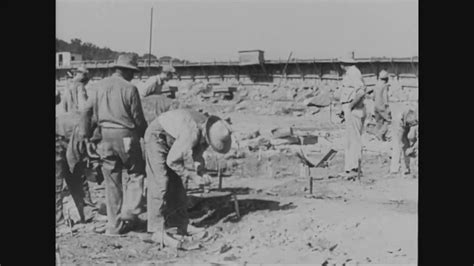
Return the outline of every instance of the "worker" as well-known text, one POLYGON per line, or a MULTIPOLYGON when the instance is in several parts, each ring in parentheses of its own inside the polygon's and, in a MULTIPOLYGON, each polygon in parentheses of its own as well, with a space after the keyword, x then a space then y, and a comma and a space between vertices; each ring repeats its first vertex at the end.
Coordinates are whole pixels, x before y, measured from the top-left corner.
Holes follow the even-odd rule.
POLYGON ((147 192, 148 232, 153 233, 152 240, 161 239, 162 230, 166 231, 171 228, 177 228, 178 234, 184 235, 196 233, 201 230, 188 224, 186 192, 183 183, 189 179, 200 186, 209 185, 210 179, 208 175, 204 173, 205 167, 205 162, 202 156, 203 153, 210 145, 214 151, 223 154, 227 153, 231 147, 231 130, 229 125, 218 117, 203 114, 197 111, 189 109, 177 109, 163 113, 152 122, 147 129, 145 135, 146 166, 148 187, 147 192), (185 170, 184 161, 191 158, 194 163, 194 171, 185 170))
POLYGON ((414 108, 406 107, 395 118, 392 123, 393 136, 392 139, 392 152, 390 170, 390 174, 398 174, 400 171, 400 162, 402 162, 402 170, 404 175, 408 175, 411 173, 410 164, 410 156, 414 156, 417 154, 418 144, 418 136, 417 132, 418 118, 418 110, 414 108))
MULTIPOLYGON (((61 100, 62 102, 62 112, 76 112, 83 108, 87 99, 87 92, 85 87, 88 83, 90 79, 88 70, 83 66, 81 66, 76 69, 72 71, 75 75, 71 83, 68 84, 65 89, 61 100)), ((85 195, 85 201, 89 206, 94 206, 93 202, 90 195, 89 185, 87 180, 84 176, 83 181, 83 191, 85 195)))
POLYGON ((89 191, 84 191, 82 186, 83 184, 87 158, 86 149, 93 153, 91 145, 86 148, 86 144, 78 138, 78 124, 80 117, 80 113, 76 112, 60 113, 56 118, 56 222, 58 226, 64 223, 62 200, 62 195, 63 181, 65 181, 68 189, 79 213, 80 222, 86 222, 93 218, 95 207, 91 202, 89 191))
POLYGON ((354 60, 353 55, 349 56, 346 56, 339 59, 341 63, 340 67, 344 73, 340 88, 340 99, 344 116, 346 144, 345 145, 345 159, 344 168, 345 172, 339 175, 347 179, 355 179, 356 177, 360 177, 361 171, 362 143, 362 135, 363 127, 366 116, 366 109, 364 103, 364 96, 371 91, 366 91, 366 87, 363 80, 361 72, 355 65, 356 61, 354 60))
POLYGON ((55 91, 56 97, 56 105, 58 105, 61 101, 61 95, 60 91, 56 89, 56 93, 55 91))
POLYGON ((106 193, 107 224, 104 231, 108 235, 120 235, 134 229, 138 221, 138 216, 142 211, 141 207, 143 190, 143 180, 145 173, 145 165, 140 144, 140 139, 144 134, 147 124, 145 120, 138 90, 131 82, 135 73, 140 71, 137 65, 137 58, 129 54, 121 54, 112 67, 114 74, 110 77, 104 79, 95 84, 95 89, 91 90, 89 98, 82 113, 81 124, 81 136, 86 139, 90 138, 92 134, 92 117, 94 117, 101 132, 101 140, 97 147, 97 151, 102 159, 102 170, 105 181, 106 193), (125 167, 128 172, 128 178, 125 183, 125 192, 122 185, 122 171, 125 167))
POLYGON ((374 113, 376 125, 376 135, 378 139, 382 141, 387 141, 386 137, 388 130, 388 126, 391 120, 391 116, 389 106, 389 98, 388 93, 390 86, 388 82, 389 76, 388 78, 388 73, 383 69, 379 74, 379 80, 374 90, 374 113))
POLYGON ((62 107, 64 112, 68 112, 72 111, 81 110, 84 106, 87 99, 87 92, 85 87, 89 81, 89 73, 86 68, 81 66, 74 71, 75 76, 70 84, 66 88, 63 94, 62 103, 62 107))
POLYGON ((145 97, 147 96, 161 93, 162 90, 165 83, 171 79, 172 79, 174 73, 176 72, 174 67, 167 65, 163 65, 162 68, 161 72, 157 75, 150 77, 143 85, 141 84, 137 86, 141 97, 145 97))

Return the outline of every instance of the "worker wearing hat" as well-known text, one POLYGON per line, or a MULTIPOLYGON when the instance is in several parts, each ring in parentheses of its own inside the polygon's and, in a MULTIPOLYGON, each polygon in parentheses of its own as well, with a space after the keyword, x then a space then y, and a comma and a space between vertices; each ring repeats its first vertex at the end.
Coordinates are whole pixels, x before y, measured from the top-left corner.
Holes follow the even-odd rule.
POLYGON ((81 66, 74 70, 75 75, 72 81, 69 86, 65 90, 62 99, 62 107, 64 112, 76 111, 81 110, 84 106, 87 99, 87 92, 85 87, 89 81, 89 72, 85 67, 81 66))
POLYGON ((205 162, 202 156, 203 152, 210 146, 216 152, 223 154, 227 153, 231 147, 231 130, 229 125, 218 117, 206 115, 192 109, 178 109, 163 113, 152 122, 147 129, 144 137, 146 154, 147 192, 148 232, 154 233, 152 239, 161 238, 161 231, 171 228, 178 228, 178 234, 190 234, 197 231, 195 227, 188 225, 187 204, 186 192, 183 183, 190 179, 199 185, 209 184, 209 178, 204 172, 204 166, 205 162), (184 162, 191 157, 194 162, 194 171, 186 170, 184 162))
POLYGON ((362 135, 363 127, 366 116, 366 110, 364 102, 364 98, 366 93, 366 88, 360 71, 355 65, 356 62, 353 57, 352 53, 341 58, 339 60, 341 68, 344 72, 340 87, 340 99, 344 116, 346 141, 345 146, 345 164, 344 168, 345 172, 340 174, 347 179, 353 179, 360 176, 360 169, 362 153, 362 135))
POLYGON ((155 94, 159 94, 162 90, 163 87, 165 83, 171 79, 172 79, 173 75, 176 71, 175 68, 169 65, 163 65, 161 71, 158 75, 150 77, 143 85, 139 85, 137 86, 141 97, 144 97, 155 94))
POLYGON ((389 96, 388 96, 390 85, 388 82, 389 77, 387 72, 383 69, 379 74, 379 80, 374 90, 374 113, 375 119, 377 126, 376 125, 377 133, 377 137, 379 140, 386 141, 386 137, 388 130, 388 125, 391 120, 391 116, 389 108, 389 96))
POLYGON ((418 112, 417 108, 408 107, 404 107, 404 109, 396 116, 392 123, 393 136, 392 139, 392 152, 390 170, 390 174, 398 174, 400 170, 400 162, 402 162, 402 170, 404 175, 408 175, 411 173, 410 164, 410 157, 417 155, 418 145, 418 136, 417 132, 418 122, 418 112))
POLYGON ((83 112, 81 120, 81 136, 86 139, 92 136, 92 126, 93 117, 100 129, 102 138, 97 147, 97 152, 102 159, 102 170, 106 188, 107 224, 105 232, 109 235, 117 235, 125 233, 134 227, 142 210, 143 179, 145 174, 145 165, 140 144, 140 139, 144 134, 147 124, 144 117, 140 98, 137 88, 130 82, 136 72, 140 71, 137 65, 136 57, 128 54, 124 54, 119 56, 115 63, 112 67, 115 73, 111 76, 102 80, 95 84, 95 89, 90 91, 90 95, 83 112), (125 167, 128 172, 128 178, 124 187, 122 185, 122 171, 125 167))

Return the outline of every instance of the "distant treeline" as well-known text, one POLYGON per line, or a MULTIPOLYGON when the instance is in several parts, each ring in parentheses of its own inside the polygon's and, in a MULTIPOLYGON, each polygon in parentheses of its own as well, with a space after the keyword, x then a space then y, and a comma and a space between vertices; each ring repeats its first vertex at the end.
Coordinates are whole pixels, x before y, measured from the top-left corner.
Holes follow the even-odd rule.
MULTIPOLYGON (((114 51, 109 48, 105 47, 101 48, 91 43, 87 42, 82 42, 79 38, 71 39, 70 43, 56 38, 56 52, 69 52, 82 55, 82 60, 115 60, 120 54, 127 53, 133 54, 140 59, 148 59, 150 54, 146 53, 141 56, 136 53, 132 52, 122 52, 114 51)), ((169 55, 158 58, 163 61, 168 61, 172 59, 169 55)), ((173 63, 183 63, 183 60, 173 59, 173 63)), ((153 53, 150 57, 152 59, 158 59, 153 53)))

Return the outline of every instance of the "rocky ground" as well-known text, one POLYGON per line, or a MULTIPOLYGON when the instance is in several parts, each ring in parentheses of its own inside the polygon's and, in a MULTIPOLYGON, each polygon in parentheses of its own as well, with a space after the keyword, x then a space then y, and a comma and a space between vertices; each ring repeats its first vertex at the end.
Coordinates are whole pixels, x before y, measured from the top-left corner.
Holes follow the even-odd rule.
MULTIPOLYGON (((240 86, 233 100, 209 96, 205 86, 180 87, 178 97, 181 106, 193 107, 231 120, 234 133, 234 141, 232 151, 227 156, 219 156, 210 152, 205 154, 208 169, 215 171, 219 165, 223 178, 223 190, 235 193, 238 200, 240 218, 236 213, 232 201, 227 204, 223 201, 198 205, 190 203, 192 219, 196 226, 207 228, 207 233, 200 238, 201 248, 193 251, 183 251, 167 248, 161 251, 159 245, 150 242, 146 234, 130 233, 122 237, 108 237, 92 232, 92 227, 105 222, 101 221, 75 225, 72 232, 57 237, 62 263, 99 264, 114 263, 150 264, 171 263, 188 264, 195 263, 218 264, 274 263, 323 264, 358 264, 362 263, 395 264, 417 264, 417 222, 418 186, 416 161, 412 162, 414 171, 412 176, 388 176, 390 144, 375 140, 368 132, 364 134, 363 177, 356 181, 345 181, 335 176, 343 170, 343 127, 335 113, 338 107, 306 107, 305 100, 315 95, 316 88, 279 88, 271 86, 249 87, 240 86), (309 179, 302 175, 300 162, 294 153, 301 148, 312 160, 317 161, 331 149, 339 151, 327 168, 310 169, 313 180, 313 193, 309 194, 309 179), (277 139, 272 133, 272 129, 293 127, 295 135, 309 134, 316 137, 307 144, 295 143, 295 139, 277 139), (207 206, 205 212, 198 206, 207 206), (205 218, 204 212, 213 213, 205 218)), ((104 201, 104 187, 92 184, 94 200, 104 201)), ((392 103, 392 112, 397 113, 402 105, 417 104, 406 100, 392 103)), ((218 180, 214 172, 213 188, 217 189, 218 180)))

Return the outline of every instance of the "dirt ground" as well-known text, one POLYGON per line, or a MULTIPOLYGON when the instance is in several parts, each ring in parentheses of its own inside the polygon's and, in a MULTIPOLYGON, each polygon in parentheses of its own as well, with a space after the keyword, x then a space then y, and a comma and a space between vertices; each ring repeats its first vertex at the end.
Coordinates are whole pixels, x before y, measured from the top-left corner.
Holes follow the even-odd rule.
MULTIPOLYGON (((396 176, 388 175, 390 159, 390 144, 373 140, 369 134, 364 134, 363 177, 356 181, 346 181, 335 176, 343 170, 343 127, 334 113, 330 119, 329 107, 322 108, 316 113, 281 113, 276 110, 288 103, 250 97, 227 101, 209 99, 186 104, 196 108, 231 119, 235 143, 230 155, 225 157, 206 152, 207 169, 216 170, 218 158, 223 174, 222 189, 237 194, 240 217, 237 217, 233 203, 220 201, 208 204, 205 211, 195 208, 191 209, 191 219, 197 227, 206 227, 207 233, 200 240, 202 248, 198 250, 184 251, 167 248, 161 251, 158 244, 150 243, 145 233, 130 233, 122 237, 110 237, 92 232, 92 227, 105 222, 101 221, 74 225, 72 234, 65 234, 57 237, 62 263, 91 264, 123 263, 128 264, 240 264, 270 263, 287 264, 413 264, 417 264, 418 184, 417 164, 413 162, 413 176, 396 176), (309 145, 279 144, 272 138, 271 129, 290 126, 297 128, 310 128, 311 132, 325 133, 327 138, 319 137, 317 143, 309 145), (311 169, 313 180, 313 193, 309 195, 309 180, 302 175, 299 161, 293 152, 301 148, 316 162, 331 148, 339 151, 328 167, 311 169), (257 151, 248 147, 256 147, 259 140, 270 140, 272 144, 257 151), (260 134, 257 138, 244 139, 249 134, 258 130, 260 134), (206 210, 213 213, 206 219, 202 219, 206 210)), ((104 187, 91 183, 94 201, 104 201, 104 187)), ((396 113, 404 103, 392 103, 392 112, 396 113)), ((216 189, 218 182, 215 173, 212 187, 216 189)))

